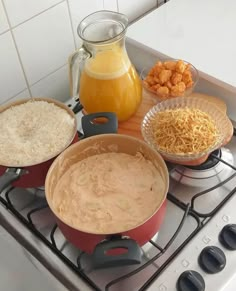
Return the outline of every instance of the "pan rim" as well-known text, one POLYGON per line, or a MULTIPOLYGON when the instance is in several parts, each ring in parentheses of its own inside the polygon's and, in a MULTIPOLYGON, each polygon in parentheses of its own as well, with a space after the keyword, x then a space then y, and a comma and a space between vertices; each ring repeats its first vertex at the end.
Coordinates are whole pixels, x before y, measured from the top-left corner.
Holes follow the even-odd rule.
POLYGON ((104 236, 118 234, 122 233, 126 233, 135 229, 141 226, 151 219, 159 210, 165 202, 167 198, 167 195, 169 187, 169 175, 167 166, 163 158, 156 150, 151 147, 145 142, 140 139, 127 135, 117 133, 119 134, 101 134, 89 137, 80 141, 72 145, 61 154, 65 154, 68 152, 81 145, 81 143, 86 143, 93 139, 100 139, 112 137, 120 139, 123 138, 123 139, 132 140, 137 142, 145 147, 150 151, 156 155, 161 163, 161 168, 163 173, 163 177, 165 185, 162 195, 163 196, 156 208, 146 219, 131 228, 125 229, 121 231, 117 232, 105 232, 107 233, 96 231, 97 232, 87 230, 80 227, 76 227, 72 225, 62 218, 61 217, 54 208, 52 204, 52 200, 49 196, 49 182, 54 168, 59 161, 60 163, 61 155, 60 155, 54 160, 47 173, 45 181, 45 196, 50 209, 59 220, 67 226, 73 229, 87 234, 96 235, 102 235, 104 236))
POLYGON ((35 166, 47 162, 56 157, 67 148, 68 148, 74 139, 77 132, 77 120, 73 111, 67 106, 63 103, 55 99, 46 97, 34 97, 30 98, 23 98, 19 100, 0 106, 0 114, 10 108, 16 106, 29 102, 34 101, 45 101, 49 103, 52 103, 61 108, 67 111, 70 116, 74 119, 74 128, 72 136, 64 147, 59 151, 58 151, 49 157, 42 160, 42 161, 29 164, 28 163, 22 164, 16 164, 18 165, 13 164, 3 163, 0 160, 0 166, 11 168, 21 168, 35 166))

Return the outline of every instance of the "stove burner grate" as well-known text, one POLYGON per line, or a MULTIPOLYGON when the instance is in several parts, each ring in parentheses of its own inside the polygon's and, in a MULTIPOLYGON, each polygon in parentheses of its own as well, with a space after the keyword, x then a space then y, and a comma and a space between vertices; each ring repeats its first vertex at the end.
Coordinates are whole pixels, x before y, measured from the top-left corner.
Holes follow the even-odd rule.
MULTIPOLYGON (((205 225, 209 220, 230 198, 236 191, 236 187, 230 191, 226 197, 222 200, 212 212, 204 216, 196 212, 194 208, 194 203, 197 198, 208 193, 210 189, 208 186, 208 189, 194 195, 191 200, 190 205, 184 202, 171 193, 168 192, 167 199, 185 212, 178 227, 174 232, 171 238, 166 242, 164 247, 159 246, 156 242, 149 241, 156 250, 156 255, 155 255, 145 263, 135 269, 116 279, 109 282, 105 285, 105 291, 107 291, 115 285, 130 277, 131 277, 140 272, 148 266, 152 264, 166 252, 180 232, 186 220, 187 216, 191 216, 197 221, 197 227, 170 256, 165 262, 161 264, 157 270, 152 274, 150 276, 137 291, 142 291, 146 290, 165 268, 188 243, 205 225)), ((20 221, 49 248, 68 266, 95 290, 102 291, 102 290, 98 285, 84 270, 81 261, 84 255, 83 251, 78 253, 75 262, 71 261, 62 251, 57 244, 57 239, 56 232, 58 228, 57 224, 53 224, 48 237, 43 234, 34 222, 34 215, 48 207, 44 200, 41 206, 32 208, 32 209, 23 215, 15 206, 12 194, 14 187, 10 187, 6 192, 0 194, 0 202, 20 221)), ((204 166, 208 169, 217 165, 218 166, 219 161, 223 163, 235 171, 234 175, 236 175, 236 167, 232 165, 228 162, 223 160, 222 157, 221 151, 215 151, 210 158, 211 162, 207 161, 204 166), (215 162, 216 164, 212 166, 215 162)), ((214 187, 219 187, 223 185, 225 181, 222 182, 214 187)), ((59 279, 60 274, 53 274, 59 279)), ((234 131, 234 137, 236 134, 234 131)))
MULTIPOLYGON (((3 194, 5 195, 0 195, 0 201, 32 232, 52 250, 65 263, 85 280, 93 289, 99 291, 103 291, 89 276, 84 270, 81 262, 84 255, 88 255, 80 251, 75 263, 65 256, 62 251, 57 245, 56 232, 58 228, 57 224, 53 224, 49 237, 44 236, 34 223, 34 215, 38 212, 42 211, 49 206, 43 200, 41 206, 33 208, 29 212, 22 215, 14 206, 14 200, 11 196, 15 188, 11 187, 3 194)), ((186 205, 187 206, 179 205, 184 211, 182 219, 176 230, 171 237, 164 247, 162 247, 155 242, 151 240, 149 242, 156 250, 156 255, 148 259, 148 261, 143 263, 135 269, 126 273, 126 274, 115 279, 106 284, 105 291, 108 291, 114 285, 140 272, 160 258, 169 248, 176 238, 180 232, 185 222, 188 215, 190 215, 196 220, 197 224, 196 228, 178 249, 169 257, 167 261, 162 264, 159 268, 153 275, 157 276, 169 263, 175 256, 188 242, 199 230, 201 225, 199 219, 192 212, 190 208, 190 204, 186 205)), ((167 197, 172 203, 178 204, 179 202, 173 198, 171 194, 168 193, 167 197)), ((150 278, 143 284, 150 284, 152 279, 150 278)), ((143 285, 139 290, 145 290, 143 285)))
POLYGON ((222 149, 218 149, 213 152, 209 156, 205 162, 199 165, 195 166, 184 166, 187 168, 194 170, 205 170, 210 169, 217 165, 219 163, 219 159, 217 158, 221 158, 222 155, 221 150, 222 149))

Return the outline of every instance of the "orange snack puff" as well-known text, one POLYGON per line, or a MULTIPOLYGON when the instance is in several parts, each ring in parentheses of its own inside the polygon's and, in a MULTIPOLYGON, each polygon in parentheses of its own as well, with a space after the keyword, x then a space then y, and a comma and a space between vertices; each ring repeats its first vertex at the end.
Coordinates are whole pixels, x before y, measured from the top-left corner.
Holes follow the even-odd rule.
POLYGON ((186 90, 192 87, 194 83, 190 64, 186 64, 183 60, 172 60, 163 62, 158 61, 149 71, 146 77, 143 81, 144 86, 155 94, 164 99, 176 97, 183 96, 186 90))

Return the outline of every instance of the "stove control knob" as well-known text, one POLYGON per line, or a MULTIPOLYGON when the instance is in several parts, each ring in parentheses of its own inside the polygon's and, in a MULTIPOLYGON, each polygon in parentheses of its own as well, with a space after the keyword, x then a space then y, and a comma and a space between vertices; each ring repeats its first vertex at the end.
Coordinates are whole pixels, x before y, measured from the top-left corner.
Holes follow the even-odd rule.
POLYGON ((213 274, 217 273, 223 270, 226 264, 226 258, 224 253, 220 248, 213 246, 207 246, 209 247, 205 247, 200 254, 198 261, 200 266, 204 271, 208 273, 213 274))
POLYGON ((198 291, 204 291, 205 289, 205 283, 203 277, 198 272, 191 270, 187 270, 181 274, 177 282, 177 290, 180 291, 193 291, 191 290, 198 291))
POLYGON ((219 235, 219 240, 223 246, 229 250, 236 250, 236 224, 229 224, 224 226, 219 235))

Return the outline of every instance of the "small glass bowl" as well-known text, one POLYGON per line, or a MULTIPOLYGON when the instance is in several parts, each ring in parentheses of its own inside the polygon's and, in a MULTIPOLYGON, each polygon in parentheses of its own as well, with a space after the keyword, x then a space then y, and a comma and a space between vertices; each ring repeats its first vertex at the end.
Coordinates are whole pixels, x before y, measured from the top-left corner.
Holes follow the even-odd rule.
POLYGON ((229 142, 233 134, 233 127, 231 122, 225 113, 222 112, 218 107, 207 101, 193 97, 179 97, 168 100, 159 103, 152 108, 150 110, 145 116, 142 122, 141 129, 142 134, 145 141, 162 155, 165 160, 178 164, 187 165, 198 165, 202 163, 206 160, 210 153, 224 145, 229 142), (157 113, 163 111, 170 109, 187 108, 185 107, 198 109, 210 115, 214 121, 219 131, 219 137, 216 143, 210 147, 206 150, 198 153, 180 154, 174 154, 163 151, 156 142, 152 126, 152 120, 154 120, 157 113))
MULTIPOLYGON (((184 92, 180 94, 174 95, 169 94, 168 96, 164 96, 153 90, 147 86, 146 85, 144 81, 148 74, 152 67, 153 69, 154 65, 151 67, 146 67, 141 71, 140 76, 142 83, 143 89, 146 95, 147 93, 150 97, 155 98, 160 102, 164 100, 165 100, 178 97, 188 97, 193 92, 195 87, 198 82, 199 78, 199 74, 197 69, 191 64, 186 61, 183 61, 185 64, 189 66, 192 77, 193 85, 185 90, 184 92)), ((163 59, 165 60, 161 60, 161 62, 172 61, 176 62, 180 60, 174 59, 163 59)))

